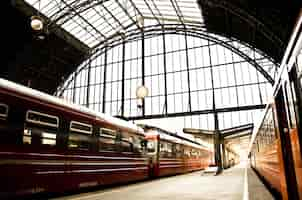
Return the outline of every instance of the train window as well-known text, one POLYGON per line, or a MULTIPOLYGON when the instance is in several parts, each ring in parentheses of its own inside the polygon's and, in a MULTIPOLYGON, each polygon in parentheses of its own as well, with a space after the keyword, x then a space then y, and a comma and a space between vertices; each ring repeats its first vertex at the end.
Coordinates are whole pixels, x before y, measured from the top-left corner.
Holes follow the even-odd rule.
POLYGON ((144 146, 144 138, 140 137, 136 135, 132 137, 133 149, 134 152, 142 152, 145 147, 144 146))
POLYGON ((129 141, 130 137, 129 139, 125 138, 124 137, 121 141, 120 146, 121 144, 121 151, 124 152, 133 152, 133 143, 131 141, 130 139, 129 141))
POLYGON ((0 103, 0 119, 4 119, 7 118, 8 114, 8 105, 0 103))
POLYGON ((184 155, 187 157, 190 157, 190 150, 189 149, 185 149, 184 151, 184 155))
POLYGON ((79 132, 79 133, 92 134, 92 125, 79 122, 73 121, 71 121, 70 126, 70 131, 79 132))
POLYGON ((90 147, 92 143, 92 137, 91 139, 92 131, 92 125, 75 121, 71 121, 70 124, 70 132, 68 142, 68 147, 71 148, 82 150, 89 150, 90 147))
POLYGON ((56 132, 54 132, 51 130, 44 130, 40 128, 37 128, 27 127, 24 129, 23 138, 23 144, 29 144, 40 145, 40 144, 44 145, 48 145, 52 146, 56 145, 56 132))
POLYGON ((71 133, 69 136, 68 142, 68 146, 69 148, 73 148, 81 150, 88 150, 90 146, 91 138, 87 135, 79 134, 75 133, 71 133))
POLYGON ((167 143, 166 150, 168 153, 172 153, 172 144, 171 143, 167 143))
POLYGON ((26 114, 26 122, 23 133, 23 144, 44 145, 48 145, 52 146, 56 145, 57 130, 59 122, 59 118, 56 116, 51 115, 35 111, 29 110, 28 110, 26 114))
POLYGON ((155 152, 155 141, 149 140, 147 143, 147 151, 148 153, 152 153, 155 152))
POLYGON ((116 130, 105 128, 100 128, 99 137, 100 148, 99 151, 115 151, 116 149, 115 145, 117 132, 116 130))
POLYGON ((191 150, 191 155, 194 157, 198 156, 198 152, 194 149, 191 150))
POLYGON ((175 144, 177 145, 175 146, 176 156, 177 158, 181 158, 183 153, 182 148, 183 147, 179 144, 175 144))
POLYGON ((106 137, 113 138, 115 139, 116 135, 116 130, 105 128, 100 128, 100 136, 106 137))
POLYGON ((39 125, 45 126, 58 128, 59 124, 59 118, 56 116, 51 115, 43 113, 30 110, 26 112, 26 122, 28 122, 39 125))

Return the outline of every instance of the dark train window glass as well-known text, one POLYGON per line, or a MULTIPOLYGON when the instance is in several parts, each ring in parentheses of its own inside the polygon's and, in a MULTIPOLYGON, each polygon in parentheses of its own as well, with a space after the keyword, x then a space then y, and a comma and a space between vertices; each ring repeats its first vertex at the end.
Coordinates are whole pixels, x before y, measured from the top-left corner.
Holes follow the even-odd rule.
POLYGON ((92 125, 79 122, 73 121, 71 121, 70 126, 70 131, 79 132, 79 133, 92 134, 92 125))
POLYGON ((117 131, 112 129, 105 128, 101 128, 100 131, 100 136, 108 137, 115 138, 116 136, 117 131))
POLYGON ((30 110, 26 112, 26 121, 32 123, 44 126, 53 127, 58 128, 59 124, 59 118, 56 116, 51 115, 43 113, 30 110))
POLYGON ((184 156, 189 157, 190 157, 190 150, 187 148, 185 148, 184 151, 184 156))
POLYGON ((147 151, 148 153, 152 153, 155 152, 155 145, 156 145, 155 141, 150 140, 148 141, 147 142, 147 151))
POLYGON ((25 127, 23 135, 23 144, 43 145, 55 146, 56 144, 56 139, 57 135, 56 132, 55 132, 51 130, 44 130, 40 128, 25 127))
POLYGON ((89 148, 91 144, 91 137, 89 135, 78 133, 70 133, 68 141, 68 147, 71 148, 82 150, 89 150, 89 148))
POLYGON ((144 146, 144 138, 140 137, 135 135, 135 136, 132 137, 133 141, 132 140, 133 146, 133 151, 136 152, 142 152, 145 147, 144 146))
POLYGON ((100 130, 99 139, 99 143, 100 143, 99 147, 100 147, 99 151, 115 151, 116 149, 116 137, 117 131, 112 129, 102 128, 100 130))
POLYGON ((161 153, 166 151, 165 148, 166 150, 166 146, 165 142, 161 141, 160 142, 160 151, 161 153))
POLYGON ((160 153, 162 157, 171 157, 173 156, 172 151, 172 144, 169 142, 160 141, 160 153))
POLYGON ((133 152, 133 146, 132 142, 124 138, 121 140, 121 151, 124 152, 133 152))
POLYGON ((92 125, 79 122, 75 121, 71 121, 70 124, 70 132, 68 142, 68 147, 80 150, 89 150, 90 146, 92 143, 92 137, 91 139, 92 131, 92 125))
POLYGON ((120 150, 123 152, 133 152, 134 150, 134 146, 133 142, 134 140, 134 135, 133 137, 130 133, 126 132, 122 132, 119 134, 121 138, 120 138, 119 142, 120 140, 120 150))
POLYGON ((175 149, 176 153, 176 157, 179 158, 181 158, 183 155, 182 145, 180 144, 176 144, 175 149))
POLYGON ((167 147, 166 151, 169 153, 172 153, 172 144, 171 143, 167 143, 167 147))
POLYGON ((7 118, 8 114, 8 105, 4 104, 0 104, 0 119, 3 118, 1 119, 6 118, 7 118))

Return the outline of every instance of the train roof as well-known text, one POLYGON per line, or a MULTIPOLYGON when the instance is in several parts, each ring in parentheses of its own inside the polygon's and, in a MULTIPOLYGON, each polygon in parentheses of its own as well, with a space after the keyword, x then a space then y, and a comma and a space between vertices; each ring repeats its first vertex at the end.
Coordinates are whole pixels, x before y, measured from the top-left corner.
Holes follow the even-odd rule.
POLYGON ((104 122, 109 124, 118 126, 122 128, 129 129, 133 131, 138 132, 142 134, 144 134, 144 132, 142 128, 133 123, 117 118, 110 116, 110 115, 95 111, 90 109, 83 106, 72 103, 60 98, 43 93, 37 90, 26 87, 12 82, 4 79, 0 78, 0 88, 3 88, 16 93, 21 94, 41 100, 55 105, 64 107, 68 108, 72 110, 75 110, 90 116, 94 117, 96 120, 104 122))
MULTIPOLYGON (((208 147, 198 142, 185 137, 171 132, 161 128, 144 124, 138 124, 138 126, 140 126, 144 128, 145 129, 154 129, 158 130, 167 135, 176 139, 181 140, 181 143, 183 143, 187 145, 192 146, 199 148, 204 148, 208 149, 208 147)), ((164 139, 170 140, 172 140, 168 138, 170 137, 165 137, 164 139)))

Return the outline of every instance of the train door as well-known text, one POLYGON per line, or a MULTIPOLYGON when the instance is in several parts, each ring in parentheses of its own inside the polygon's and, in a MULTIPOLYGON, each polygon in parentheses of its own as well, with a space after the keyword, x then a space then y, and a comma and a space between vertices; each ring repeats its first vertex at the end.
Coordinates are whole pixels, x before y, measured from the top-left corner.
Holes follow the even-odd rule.
POLYGON ((297 187, 296 176, 294 168, 294 163, 293 159, 292 152, 291 138, 290 138, 288 122, 286 112, 286 107, 285 102, 284 93, 282 89, 280 89, 277 94, 275 98, 275 107, 276 113, 275 113, 277 121, 277 125, 279 142, 278 146, 280 163, 281 174, 280 175, 281 190, 283 199, 299 199, 297 187))
POLYGON ((159 172, 159 135, 157 135, 153 134, 155 135, 146 135, 145 139, 147 140, 146 153, 148 158, 149 176, 150 178, 158 176, 159 172))
POLYGON ((302 156, 301 147, 302 143, 301 124, 301 114, 302 116, 301 108, 301 92, 302 94, 301 87, 302 79, 299 73, 299 69, 297 64, 290 69, 288 80, 285 84, 285 91, 287 114, 289 130, 292 148, 292 152, 293 156, 297 182, 298 186, 299 194, 302 200, 302 156))

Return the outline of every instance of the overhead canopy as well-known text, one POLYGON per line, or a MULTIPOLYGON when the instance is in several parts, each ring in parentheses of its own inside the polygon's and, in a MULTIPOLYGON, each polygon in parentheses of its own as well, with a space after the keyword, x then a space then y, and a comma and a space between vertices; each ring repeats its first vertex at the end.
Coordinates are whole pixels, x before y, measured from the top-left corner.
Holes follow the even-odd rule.
POLYGON ((62 27, 91 48, 98 46, 116 36, 124 33, 132 29, 141 29, 143 32, 143 27, 155 25, 160 25, 164 28, 172 24, 177 24, 189 29, 191 25, 229 37, 233 37, 248 43, 254 47, 261 50, 277 61, 280 61, 296 19, 302 4, 300 0, 285 1, 277 2, 272 0, 266 1, 255 0, 251 1, 247 0, 198 0, 198 4, 193 0, 97 0, 25 0, 39 10, 51 20, 49 28, 56 24, 62 27))
POLYGON ((296 0, 276 2, 272 0, 265 1, 255 0, 197 0, 149 0, 22 0, 14 0, 16 9, 9 13, 18 25, 13 34, 8 30, 7 38, 13 41, 15 37, 19 37, 17 42, 10 55, 18 55, 18 59, 13 56, 6 61, 7 65, 6 69, 1 74, 9 79, 25 84, 24 80, 31 79, 37 89, 52 93, 65 78, 83 61, 87 58, 88 53, 95 48, 108 43, 114 39, 135 30, 140 32, 149 31, 148 26, 159 26, 164 30, 171 29, 196 30, 208 31, 244 42, 261 51, 277 63, 281 60, 283 53, 302 3, 300 0, 296 0), (29 28, 29 17, 34 14, 43 14, 47 22, 46 29, 48 36, 43 42, 32 40, 32 33, 29 28), (28 75, 22 71, 33 71, 28 75), (23 8, 32 6, 36 9, 23 8), (17 78, 15 71, 20 71, 17 78), (47 76, 57 77, 48 79, 47 76), (36 13, 35 9, 42 12, 36 13))
POLYGON ((102 0, 98 1, 86 0, 77 1, 55 0, 25 0, 30 4, 40 11, 52 21, 50 27, 54 24, 59 25, 72 34, 84 43, 93 48, 115 36, 133 29, 141 29, 143 32, 143 26, 148 26, 156 24, 166 25, 169 24, 179 24, 185 26, 188 24, 192 24, 203 25, 203 19, 199 7, 195 0, 123 0, 119 1, 115 0, 102 0))
POLYGON ((278 62, 281 62, 282 57, 299 13, 302 7, 302 1, 300 0, 281 1, 269 0, 198 0, 204 20, 204 23, 208 31, 222 35, 239 39, 240 41, 248 43, 252 46, 263 51, 278 62))

